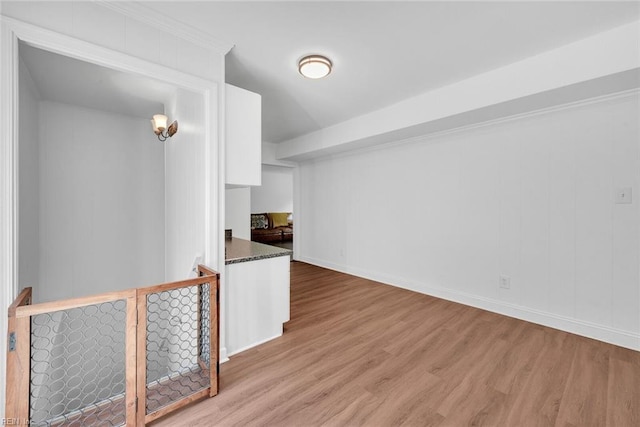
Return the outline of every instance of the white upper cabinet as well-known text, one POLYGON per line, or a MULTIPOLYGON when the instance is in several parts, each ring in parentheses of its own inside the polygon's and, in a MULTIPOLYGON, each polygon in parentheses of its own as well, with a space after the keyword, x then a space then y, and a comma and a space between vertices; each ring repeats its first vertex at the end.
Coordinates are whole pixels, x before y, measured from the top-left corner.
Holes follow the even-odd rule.
POLYGON ((226 83, 226 184, 241 186, 261 186, 261 95, 230 85, 226 83))

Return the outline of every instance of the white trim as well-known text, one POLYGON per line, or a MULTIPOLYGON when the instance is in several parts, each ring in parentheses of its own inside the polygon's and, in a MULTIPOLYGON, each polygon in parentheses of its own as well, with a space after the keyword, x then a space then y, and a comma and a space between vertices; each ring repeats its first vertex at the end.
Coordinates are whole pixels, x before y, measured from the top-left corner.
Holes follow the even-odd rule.
POLYGON ((9 27, 14 36, 32 46, 55 53, 124 72, 136 74, 155 79, 168 82, 180 88, 200 92, 210 88, 213 81, 205 79, 155 63, 97 45, 69 36, 65 35, 11 18, 0 15, 0 21, 9 27))
POLYGON ((221 347, 219 353, 219 363, 221 363, 221 364, 229 361, 229 358, 227 354, 227 350, 226 347, 221 347))
MULTIPOLYGON (((17 75, 19 62, 18 58, 17 39, 9 25, 4 22, 0 21, 0 311, 0 333, 5 338, 0 340, 0 378, 6 379, 6 333, 8 324, 6 313, 9 306, 17 294, 17 283, 18 259, 17 236, 18 218, 17 213, 18 203, 16 187, 17 183, 17 149, 18 131, 17 118, 18 98, 17 75)), ((3 380, 0 392, 0 418, 4 420, 5 406, 5 385, 3 380)))
POLYGON ((236 350, 229 354, 228 353, 228 357, 238 354, 242 352, 250 349, 280 337, 283 335, 282 332, 280 334, 273 336, 249 345, 236 350))
MULTIPOLYGON (((226 212, 226 200, 225 196, 226 174, 226 92, 226 84, 220 84, 218 95, 218 151, 211 154, 217 156, 217 162, 218 174, 217 189, 219 196, 217 200, 217 204, 218 214, 217 221, 218 236, 223 236, 225 232, 226 212)), ((226 342, 227 337, 226 328, 226 286, 225 239, 218 239, 217 244, 217 259, 218 271, 220 275, 219 316, 219 326, 220 336, 219 341, 220 349, 219 356, 221 360, 228 361, 226 342)), ((220 72, 221 81, 225 81, 225 67, 223 62, 220 72)))
POLYGON ((378 282, 447 300, 545 326, 609 343, 634 350, 640 351, 640 334, 550 313, 502 301, 448 289, 435 284, 430 284, 404 278, 338 264, 311 257, 302 256, 299 260, 313 265, 353 275, 378 282))
POLYGON ((94 0, 98 5, 112 10, 122 15, 154 27, 187 41, 202 47, 213 50, 222 55, 227 54, 235 45, 227 41, 216 38, 209 34, 177 20, 171 16, 167 16, 148 7, 148 6, 135 1, 122 1, 94 0))
MULTIPOLYGON (((212 153, 211 145, 215 139, 211 127, 211 121, 205 116, 205 143, 204 145, 205 173, 204 191, 205 195, 205 211, 203 212, 204 218, 204 243, 205 253, 209 253, 211 257, 215 257, 216 252, 212 252, 211 239, 211 233, 213 229, 211 225, 211 201, 214 196, 211 192, 212 173, 210 165, 212 164, 211 151, 212 153)), ((215 98, 216 90, 206 90, 204 94, 204 109, 211 114, 213 105, 215 105, 215 98)), ((204 263, 205 258, 202 259, 204 263)))
POLYGON ((293 259, 298 261, 301 253, 301 246, 300 242, 304 240, 301 231, 303 229, 302 225, 304 222, 301 205, 302 207, 301 198, 302 196, 300 180, 300 168, 297 164, 293 171, 293 219, 295 230, 294 228, 293 245, 293 259))

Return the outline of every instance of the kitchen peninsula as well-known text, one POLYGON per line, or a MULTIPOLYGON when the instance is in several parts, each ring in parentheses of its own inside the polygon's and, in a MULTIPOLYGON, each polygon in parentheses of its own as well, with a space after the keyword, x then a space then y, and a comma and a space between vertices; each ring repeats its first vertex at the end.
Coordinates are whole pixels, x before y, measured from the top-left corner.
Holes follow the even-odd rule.
POLYGON ((225 240, 226 303, 226 328, 227 354, 230 356, 280 336, 283 332, 283 324, 289 320, 290 290, 290 250, 275 247, 237 238, 232 238, 225 240))

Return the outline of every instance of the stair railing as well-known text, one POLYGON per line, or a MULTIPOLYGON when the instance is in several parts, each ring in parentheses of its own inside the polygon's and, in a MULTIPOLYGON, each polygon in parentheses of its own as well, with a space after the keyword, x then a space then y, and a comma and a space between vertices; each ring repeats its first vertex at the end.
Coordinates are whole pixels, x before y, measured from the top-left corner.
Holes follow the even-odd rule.
POLYGON ((9 308, 6 393, 6 423, 24 425, 114 425, 141 426, 203 397, 213 397, 218 393, 219 352, 219 273, 199 264, 197 278, 142 288, 32 305, 32 288, 25 288, 9 308))

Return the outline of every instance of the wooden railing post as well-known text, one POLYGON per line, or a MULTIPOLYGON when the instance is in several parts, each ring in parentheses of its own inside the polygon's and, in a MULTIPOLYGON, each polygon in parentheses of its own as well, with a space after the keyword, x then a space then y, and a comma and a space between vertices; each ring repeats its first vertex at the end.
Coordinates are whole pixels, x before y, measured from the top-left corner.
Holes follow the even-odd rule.
POLYGON ((210 349, 209 359, 210 385, 209 397, 213 397, 217 395, 219 390, 219 304, 219 282, 220 274, 212 269, 200 264, 198 267, 198 274, 200 277, 207 276, 212 276, 212 280, 209 284, 209 308, 210 312, 209 317, 210 322, 209 327, 210 337, 209 335, 210 349))
POLYGON ((133 295, 127 298, 126 308, 127 312, 126 323, 126 364, 125 368, 126 376, 125 396, 126 402, 126 425, 129 427, 137 425, 137 388, 137 329, 138 318, 137 317, 137 293, 134 289, 133 295))
POLYGON ((219 303, 219 275, 217 272, 210 283, 210 330, 210 393, 210 397, 216 396, 218 394, 219 386, 219 303))
POLYGON ((16 307, 29 304, 31 299, 31 288, 26 288, 20 294, 13 304, 9 307, 8 318, 7 352, 6 367, 6 389, 5 422, 17 425, 29 425, 30 395, 30 367, 31 327, 30 317, 16 317, 16 307))
POLYGON ((137 297, 137 329, 136 338, 137 342, 136 346, 137 370, 137 389, 136 393, 137 397, 137 414, 136 418, 138 426, 144 426, 146 415, 146 352, 147 302, 147 298, 146 294, 139 294, 137 297))

